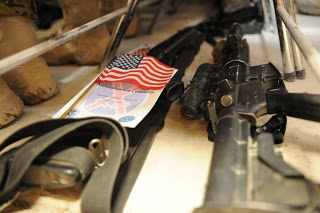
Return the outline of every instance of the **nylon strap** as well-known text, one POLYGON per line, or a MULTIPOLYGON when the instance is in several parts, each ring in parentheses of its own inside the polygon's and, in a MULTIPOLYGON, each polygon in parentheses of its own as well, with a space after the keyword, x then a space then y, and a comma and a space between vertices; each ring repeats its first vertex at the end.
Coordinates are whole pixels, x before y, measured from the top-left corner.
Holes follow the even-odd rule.
POLYGON ((30 125, 18 131, 3 142, 0 146, 0 151, 8 145, 19 140, 29 136, 37 136, 31 140, 19 147, 9 151, 0 156, 0 178, 1 183, 0 200, 1 205, 12 199, 17 191, 18 185, 24 175, 36 157, 53 144, 59 141, 69 134, 83 131, 84 130, 94 130, 104 134, 108 140, 109 153, 105 164, 101 167, 93 172, 87 184, 84 189, 82 196, 81 208, 83 213, 92 212, 111 212, 111 202, 114 183, 117 176, 120 165, 126 158, 128 147, 128 137, 125 129, 117 122, 111 119, 95 118, 88 118, 86 119, 63 119, 43 121, 30 125))

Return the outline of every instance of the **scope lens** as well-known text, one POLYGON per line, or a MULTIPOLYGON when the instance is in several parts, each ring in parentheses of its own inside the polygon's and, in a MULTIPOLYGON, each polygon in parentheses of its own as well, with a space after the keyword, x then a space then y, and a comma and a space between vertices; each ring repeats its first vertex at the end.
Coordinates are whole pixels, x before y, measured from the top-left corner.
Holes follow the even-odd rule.
POLYGON ((181 107, 181 112, 182 116, 183 116, 187 119, 194 119, 198 116, 198 112, 197 108, 191 105, 185 105, 181 107))

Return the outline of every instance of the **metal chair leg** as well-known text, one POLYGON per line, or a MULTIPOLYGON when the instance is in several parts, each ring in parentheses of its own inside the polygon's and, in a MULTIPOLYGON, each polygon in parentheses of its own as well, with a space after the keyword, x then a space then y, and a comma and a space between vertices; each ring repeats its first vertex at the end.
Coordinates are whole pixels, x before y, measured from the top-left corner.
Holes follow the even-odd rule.
MULTIPOLYGON (((301 56, 300 51, 300 50, 297 45, 293 38, 290 35, 291 39, 292 47, 293 59, 296 76, 297 79, 304 79, 306 76, 305 70, 303 65, 301 56)), ((296 17, 292 0, 285 0, 285 7, 289 14, 292 18, 295 23, 296 21, 296 17)))
POLYGON ((153 18, 154 19, 152 19, 147 31, 148 34, 151 34, 154 28, 160 17, 164 12, 168 4, 169 0, 161 0, 160 6, 156 12, 153 18))
POLYGON ((320 55, 319 53, 308 39, 300 30, 296 24, 286 10, 283 5, 279 5, 276 9, 279 15, 282 19, 293 38, 296 42, 311 68, 311 69, 315 74, 319 82, 320 82, 320 68, 319 70, 320 64, 320 55))
MULTIPOLYGON (((292 48, 291 37, 288 31, 279 14, 276 11, 276 18, 278 31, 280 46, 282 58, 283 68, 283 76, 285 81, 289 81, 293 82, 296 78, 296 75, 294 67, 293 57, 292 48)), ((283 0, 274 0, 274 8, 276 8, 280 5, 284 5, 284 4, 283 0)))

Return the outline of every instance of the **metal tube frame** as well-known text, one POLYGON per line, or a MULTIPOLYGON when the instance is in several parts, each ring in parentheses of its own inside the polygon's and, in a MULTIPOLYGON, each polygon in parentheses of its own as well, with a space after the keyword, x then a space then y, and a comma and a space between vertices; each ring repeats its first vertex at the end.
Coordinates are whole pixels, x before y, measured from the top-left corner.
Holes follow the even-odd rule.
POLYGON ((310 66, 312 71, 314 72, 319 82, 320 82, 320 55, 306 36, 301 31, 296 23, 296 19, 292 0, 273 0, 277 22, 279 38, 283 63, 284 80, 291 81, 295 78, 300 79, 304 79, 306 75, 305 70, 302 63, 302 59, 300 53, 301 52, 310 66), (288 33, 290 33, 291 42, 289 44, 288 33), (295 68, 295 72, 293 72, 293 67, 295 68))
POLYGON ((162 0, 160 6, 155 14, 155 15, 150 24, 148 28, 147 33, 150 34, 152 33, 156 25, 156 24, 160 18, 165 9, 169 2, 169 0, 162 0))
POLYGON ((281 17, 292 36, 293 38, 296 42, 302 53, 305 57, 312 70, 315 74, 319 81, 320 81, 320 69, 319 71, 320 63, 320 55, 318 52, 311 43, 300 30, 297 25, 292 19, 284 7, 285 6, 279 5, 276 9, 280 17, 281 17))
MULTIPOLYGON (((291 82, 295 81, 296 77, 294 68, 293 55, 292 48, 291 37, 281 18, 277 12, 276 15, 276 19, 278 31, 279 40, 281 53, 282 57, 283 71, 283 77, 285 81, 289 81, 291 82)), ((284 1, 282 0, 274 0, 274 8, 276 8, 280 5, 284 6, 284 1)))
MULTIPOLYGON (((304 79, 306 75, 305 74, 305 70, 303 66, 300 50, 297 45, 294 39, 290 35, 291 44, 292 48, 293 60, 295 70, 296 78, 299 79, 304 79)), ((293 2, 292 0, 286 0, 286 2, 285 7, 292 19, 296 24, 296 19, 293 2)))

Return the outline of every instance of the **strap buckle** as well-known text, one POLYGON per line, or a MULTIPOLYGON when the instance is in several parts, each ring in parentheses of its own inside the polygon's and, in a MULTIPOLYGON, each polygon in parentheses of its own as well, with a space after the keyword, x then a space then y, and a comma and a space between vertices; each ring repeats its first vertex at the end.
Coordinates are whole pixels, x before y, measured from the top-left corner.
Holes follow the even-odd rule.
POLYGON ((99 168, 104 165, 105 162, 107 157, 107 147, 108 141, 104 134, 104 137, 92 139, 89 143, 89 149, 91 153, 92 153, 95 160, 95 165, 99 168))

